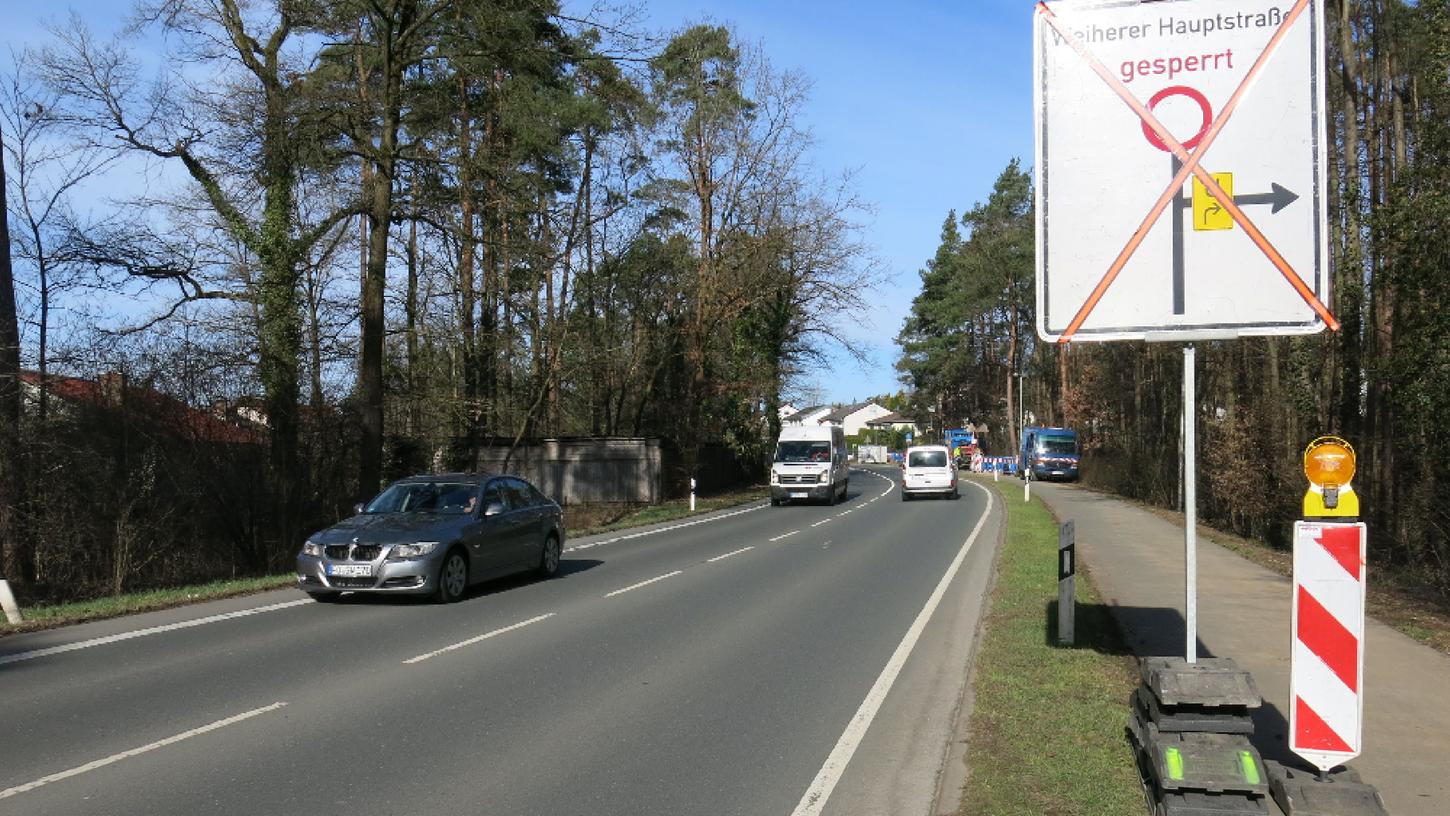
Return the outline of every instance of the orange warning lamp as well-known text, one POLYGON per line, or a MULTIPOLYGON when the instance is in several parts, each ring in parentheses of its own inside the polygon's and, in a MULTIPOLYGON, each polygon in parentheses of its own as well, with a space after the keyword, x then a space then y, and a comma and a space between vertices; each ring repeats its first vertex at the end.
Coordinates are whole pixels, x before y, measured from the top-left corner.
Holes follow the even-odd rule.
POLYGON ((1306 449, 1303 458, 1303 471, 1310 484, 1303 500, 1303 513, 1306 518, 1321 517, 1357 517, 1359 513, 1358 498, 1350 484, 1356 468, 1356 455, 1351 445, 1342 438, 1330 436, 1316 438, 1306 449))

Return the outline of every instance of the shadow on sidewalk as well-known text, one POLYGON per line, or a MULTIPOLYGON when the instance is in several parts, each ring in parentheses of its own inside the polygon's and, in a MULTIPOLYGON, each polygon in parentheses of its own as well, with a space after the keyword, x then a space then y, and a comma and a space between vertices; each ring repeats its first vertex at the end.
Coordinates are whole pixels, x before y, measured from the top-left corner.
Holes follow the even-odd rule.
MULTIPOLYGON (((1185 621, 1177 609, 1162 608, 1109 606, 1102 604, 1077 603, 1074 618, 1075 645, 1063 646, 1058 643, 1058 602, 1054 599, 1046 603, 1044 629, 1046 644, 1054 649, 1089 649, 1106 655, 1131 655, 1137 657, 1183 654, 1185 621)), ((1279 706, 1266 699, 1253 716, 1255 730, 1250 741, 1265 759, 1276 760, 1292 767, 1309 768, 1289 751, 1287 744, 1288 722, 1279 706)), ((1215 657, 1200 639, 1196 653, 1201 657, 1215 657)), ((1125 720, 1129 709, 1125 698, 1123 708, 1125 720)))

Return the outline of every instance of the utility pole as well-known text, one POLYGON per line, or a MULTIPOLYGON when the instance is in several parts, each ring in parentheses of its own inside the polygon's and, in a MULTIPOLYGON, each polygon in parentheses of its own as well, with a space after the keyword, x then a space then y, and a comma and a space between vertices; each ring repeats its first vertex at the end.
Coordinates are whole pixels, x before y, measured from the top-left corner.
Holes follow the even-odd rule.
POLYGON ((1019 369, 1018 376, 1018 404, 1020 415, 1019 430, 1025 429, 1026 422, 1025 397, 1024 388, 1025 372, 1019 369))

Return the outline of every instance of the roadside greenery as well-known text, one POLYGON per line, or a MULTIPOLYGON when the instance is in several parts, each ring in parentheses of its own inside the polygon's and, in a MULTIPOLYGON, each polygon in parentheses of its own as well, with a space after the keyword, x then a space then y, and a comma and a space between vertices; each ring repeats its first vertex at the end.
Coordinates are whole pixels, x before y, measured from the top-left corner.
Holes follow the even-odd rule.
MULTIPOLYGON (((292 586, 296 578, 289 574, 213 582, 199 585, 125 594, 79 602, 33 606, 21 609, 25 621, 15 626, 0 619, 0 636, 50 628, 197 603, 292 586)), ((612 517, 587 512, 588 508, 566 508, 566 520, 587 525, 569 532, 571 538, 666 522, 763 500, 769 491, 764 486, 697 498, 695 512, 690 512, 688 499, 669 501, 614 513, 612 517)))
POLYGON ((1027 503, 1008 497, 998 486, 1007 510, 1006 539, 999 555, 997 576, 977 658, 968 757, 969 775, 957 813, 1002 816, 1111 816, 1143 813, 1143 800, 1133 757, 1123 733, 1128 697, 1136 682, 1136 668, 1087 574, 1078 568, 1075 647, 1056 647, 1057 522, 1039 498, 1027 503))
MULTIPOLYGON (((762 500, 768 496, 768 487, 758 486, 742 490, 706 497, 697 497, 695 512, 690 512, 688 499, 673 500, 638 508, 611 519, 592 519, 585 522, 587 526, 576 530, 571 525, 569 532, 571 538, 666 522, 762 500)), ((566 509, 566 520, 571 521, 570 511, 566 509)))
POLYGON ((0 619, 0 636, 61 626, 214 600, 292 586, 296 576, 290 574, 212 582, 199 585, 125 594, 80 602, 22 607, 23 623, 10 624, 0 619))
POLYGON ((283 569, 298 538, 400 475, 515 463, 536 440, 572 436, 658 438, 666 451, 662 489, 677 496, 690 476, 720 465, 756 476, 779 429, 779 405, 811 369, 844 349, 842 315, 861 311, 882 272, 864 238, 865 208, 846 173, 813 162, 808 124, 809 77, 770 65, 763 48, 723 24, 665 21, 671 31, 646 30, 637 8, 565 7, 556 0, 128 0, 133 26, 107 38, 76 16, 0 67, 0 214, 15 212, 13 241, 0 234, 0 568, 23 602, 59 602, 283 569), (136 195, 112 201, 88 201, 76 176, 136 195), (142 164, 158 172, 159 186, 131 183, 142 164))

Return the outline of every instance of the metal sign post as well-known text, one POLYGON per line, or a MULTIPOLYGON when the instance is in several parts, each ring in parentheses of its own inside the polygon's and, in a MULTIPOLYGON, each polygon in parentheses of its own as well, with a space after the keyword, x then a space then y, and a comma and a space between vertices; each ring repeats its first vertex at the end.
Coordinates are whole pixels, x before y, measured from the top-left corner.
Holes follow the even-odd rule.
POLYGON ((1190 344, 1183 349, 1183 440, 1185 511, 1185 661, 1190 664, 1197 663, 1197 585, 1196 516, 1196 357, 1194 345, 1190 344))

